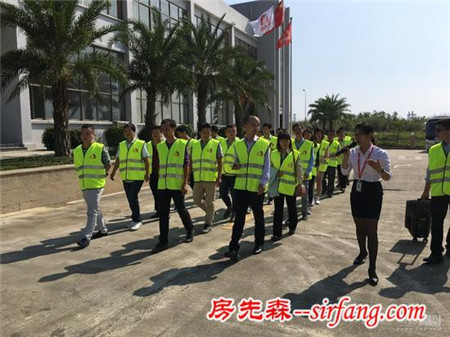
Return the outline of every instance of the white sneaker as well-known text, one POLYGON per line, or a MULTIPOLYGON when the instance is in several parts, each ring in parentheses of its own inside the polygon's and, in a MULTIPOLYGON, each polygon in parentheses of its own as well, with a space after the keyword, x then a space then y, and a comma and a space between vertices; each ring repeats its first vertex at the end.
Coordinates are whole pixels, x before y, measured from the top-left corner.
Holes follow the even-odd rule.
POLYGON ((136 231, 141 227, 142 223, 143 222, 139 222, 135 223, 133 222, 134 225, 130 227, 131 232, 132 231, 136 231))
POLYGON ((316 196, 315 199, 315 203, 316 205, 320 205, 320 201, 318 196, 316 196))
POLYGON ((133 227, 136 223, 132 221, 125 226, 129 229, 133 227))

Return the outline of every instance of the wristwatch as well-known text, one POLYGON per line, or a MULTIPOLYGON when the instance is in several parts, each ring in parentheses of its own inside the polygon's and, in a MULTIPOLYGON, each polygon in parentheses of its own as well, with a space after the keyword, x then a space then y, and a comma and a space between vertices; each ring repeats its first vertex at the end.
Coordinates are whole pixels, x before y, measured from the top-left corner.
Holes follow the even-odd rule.
POLYGON ((380 176, 383 172, 385 172, 384 168, 382 168, 379 172, 380 176))

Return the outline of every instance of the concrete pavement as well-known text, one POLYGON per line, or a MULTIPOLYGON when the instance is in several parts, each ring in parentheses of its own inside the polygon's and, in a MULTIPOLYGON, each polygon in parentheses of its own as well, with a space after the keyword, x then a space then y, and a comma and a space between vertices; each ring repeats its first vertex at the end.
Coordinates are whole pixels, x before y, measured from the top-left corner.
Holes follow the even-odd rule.
MULTIPOLYGON (((266 224, 265 252, 253 257, 253 218, 248 216, 241 247, 241 260, 235 264, 222 257, 230 240, 232 224, 221 220, 224 209, 222 201, 217 201, 217 223, 210 234, 196 236, 192 244, 182 243, 185 233, 177 213, 171 213, 170 250, 151 256, 150 251, 157 242, 158 222, 149 219, 154 205, 147 185, 141 193, 141 207, 145 214, 144 226, 137 232, 129 232, 124 226, 130 221, 127 202, 123 192, 102 198, 102 210, 106 217, 110 233, 107 237, 92 241, 90 246, 82 251, 75 248, 85 221, 85 202, 73 202, 63 207, 35 209, 4 215, 1 227, 1 336, 179 336, 276 336, 280 335, 331 336, 383 336, 389 334, 399 336, 427 336, 431 334, 448 335, 450 331, 450 282, 448 278, 450 259, 446 257, 443 265, 424 266, 421 259, 429 255, 429 243, 413 242, 404 224, 405 202, 420 196, 426 164, 426 154, 417 151, 391 150, 394 179, 384 184, 384 202, 379 228, 379 250, 377 270, 380 281, 377 287, 371 287, 366 281, 368 263, 357 267, 351 266, 358 249, 349 204, 349 191, 324 200, 320 206, 315 206, 308 222, 299 222, 297 233, 274 244, 270 243, 272 206, 265 206, 266 224), (420 324, 401 322, 381 322, 377 328, 369 330, 360 322, 344 322, 330 331, 324 322, 312 322, 305 318, 295 318, 288 322, 239 322, 234 314, 226 323, 209 321, 205 318, 211 307, 211 299, 222 297, 233 298, 237 304, 242 299, 250 297, 264 302, 277 297, 290 299, 293 309, 305 309, 327 297, 333 302, 345 295, 351 296, 353 304, 426 304, 429 318, 420 324)), ((189 208, 199 233, 204 217, 199 208, 189 208)), ((188 205, 192 206, 192 199, 188 198, 188 205)), ((449 224, 447 220, 445 234, 449 224)))

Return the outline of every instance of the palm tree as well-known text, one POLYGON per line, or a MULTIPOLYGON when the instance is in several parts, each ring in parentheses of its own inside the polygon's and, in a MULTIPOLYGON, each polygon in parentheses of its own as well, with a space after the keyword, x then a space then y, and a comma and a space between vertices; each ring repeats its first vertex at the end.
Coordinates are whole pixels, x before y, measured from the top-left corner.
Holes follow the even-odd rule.
POLYGON ((114 40, 125 44, 134 56, 128 67, 128 76, 132 83, 123 93, 139 89, 146 92, 147 100, 147 104, 145 118, 145 126, 139 136, 149 141, 150 135, 149 131, 156 123, 156 100, 159 95, 164 103, 168 103, 171 96, 177 90, 183 90, 187 88, 188 84, 188 74, 183 64, 183 56, 181 51, 182 37, 179 23, 170 28, 170 20, 163 21, 160 12, 156 9, 152 9, 152 22, 153 30, 143 23, 138 21, 130 21, 121 25, 121 30, 116 36, 114 40))
POLYGON ((348 108, 351 106, 346 102, 346 98, 339 98, 339 94, 335 95, 334 94, 330 97, 331 96, 327 95, 323 98, 319 98, 313 103, 308 106, 311 108, 307 113, 311 115, 310 122, 320 122, 324 130, 328 126, 329 130, 333 129, 334 123, 341 121, 348 115, 344 112, 350 111, 348 108))
POLYGON ((198 126, 206 121, 206 109, 208 104, 212 101, 211 96, 219 89, 219 84, 223 78, 223 64, 227 62, 231 52, 231 48, 225 46, 226 39, 231 30, 231 26, 227 26, 222 29, 219 27, 222 25, 224 16, 220 18, 216 26, 212 25, 209 16, 205 19, 203 15, 197 27, 192 23, 186 20, 185 23, 185 64, 190 73, 193 85, 197 98, 198 126))
POLYGON ((243 121, 245 116, 250 113, 254 113, 254 107, 259 104, 263 106, 267 109, 271 109, 268 103, 268 95, 273 89, 273 74, 266 69, 265 62, 257 61, 250 57, 240 49, 235 49, 235 53, 232 59, 228 63, 224 64, 223 74, 225 75, 223 84, 221 85, 222 89, 218 94, 221 99, 233 102, 235 119, 238 131, 238 135, 242 136, 243 121))
POLYGON ((94 1, 78 17, 76 14, 77 0, 60 1, 54 0, 24 0, 20 8, 0 1, 1 23, 4 27, 17 27, 26 35, 27 41, 26 48, 7 51, 1 57, 2 70, 1 83, 2 90, 18 78, 18 82, 13 89, 8 101, 16 96, 31 83, 52 87, 53 114, 55 133, 55 156, 70 156, 70 139, 68 133, 68 86, 75 82, 79 79, 94 96, 98 98, 99 86, 99 75, 105 73, 118 80, 122 84, 126 83, 125 68, 118 63, 112 55, 94 51, 89 53, 81 53, 95 40, 116 30, 115 26, 108 26, 97 28, 95 22, 101 11, 109 8, 109 0, 94 1))

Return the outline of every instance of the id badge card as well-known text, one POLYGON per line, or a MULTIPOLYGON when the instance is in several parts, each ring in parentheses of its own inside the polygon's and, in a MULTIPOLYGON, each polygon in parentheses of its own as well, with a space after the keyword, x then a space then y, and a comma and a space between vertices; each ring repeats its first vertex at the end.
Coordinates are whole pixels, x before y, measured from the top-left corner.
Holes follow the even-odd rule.
POLYGON ((356 185, 356 191, 358 192, 362 192, 362 182, 361 180, 357 180, 356 185))

